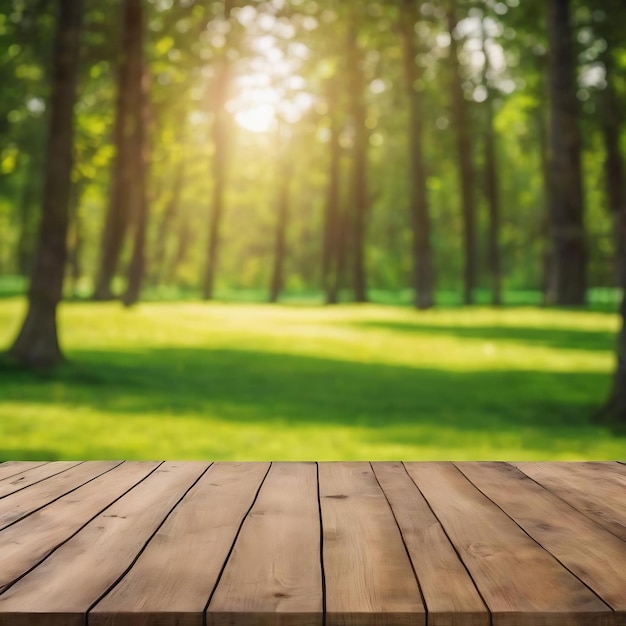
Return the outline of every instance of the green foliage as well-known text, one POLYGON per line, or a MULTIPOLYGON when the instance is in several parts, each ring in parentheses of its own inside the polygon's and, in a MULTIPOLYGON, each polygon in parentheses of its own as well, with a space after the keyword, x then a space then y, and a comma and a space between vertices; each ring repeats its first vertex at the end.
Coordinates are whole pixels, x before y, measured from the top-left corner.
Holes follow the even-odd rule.
MULTIPOLYGON (((615 314, 518 308, 495 311, 487 309, 445 309, 421 314, 406 308, 372 305, 329 307, 186 303, 143 304, 129 312, 117 304, 67 303, 60 310, 62 337, 70 361, 51 374, 22 371, 0 361, 0 459, 140 458, 271 459, 609 459, 623 457, 624 441, 589 423, 589 416, 607 393, 617 319, 615 314)), ((0 299, 0 342, 7 344, 15 332, 24 306, 23 299, 0 299)))

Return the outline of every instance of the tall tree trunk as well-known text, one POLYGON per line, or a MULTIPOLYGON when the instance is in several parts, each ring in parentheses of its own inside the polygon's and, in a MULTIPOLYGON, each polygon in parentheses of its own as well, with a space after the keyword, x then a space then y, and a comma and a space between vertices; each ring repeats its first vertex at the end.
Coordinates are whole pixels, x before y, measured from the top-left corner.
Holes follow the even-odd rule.
POLYGON ((84 241, 83 232, 83 227, 80 212, 80 206, 85 184, 83 178, 73 184, 71 191, 69 208, 68 241, 67 266, 66 271, 70 280, 70 293, 75 297, 77 292, 77 285, 82 273, 81 255, 84 241))
POLYGON ((62 297, 63 281, 67 251, 68 210, 73 160, 74 110, 79 59, 82 6, 81 0, 59 0, 53 66, 53 76, 50 100, 49 136, 46 154, 45 176, 41 223, 35 264, 28 296, 29 305, 26 317, 18 336, 10 350, 11 354, 22 364, 38 367, 52 366, 63 359, 57 336, 56 309, 62 297))
POLYGON ((452 100, 456 137, 463 223, 464 275, 463 298, 466 305, 473 305, 476 274, 475 197, 471 141, 471 131, 468 116, 468 108, 463 91, 463 81, 458 53, 458 48, 455 31, 458 21, 456 13, 456 0, 453 0, 448 8, 447 15, 448 27, 451 40, 450 49, 450 58, 453 70, 452 83, 452 100))
POLYGON ((286 237, 289 215, 289 196, 292 174, 292 164, 290 160, 289 147, 288 142, 278 140, 283 144, 280 148, 282 152, 279 158, 279 164, 277 180, 278 185, 277 214, 273 268, 270 287, 269 302, 276 303, 283 288, 284 278, 284 265, 286 254, 286 237))
POLYGON ((330 155, 324 225, 324 237, 322 271, 323 283, 327 304, 335 304, 337 300, 338 281, 337 283, 339 242, 340 182, 341 148, 339 137, 340 131, 337 119, 337 80, 335 76, 329 86, 329 112, 331 123, 330 129, 329 148, 330 155))
POLYGON ((456 12, 455 0, 448 7, 447 16, 450 35, 450 60, 453 68, 452 85, 452 105, 456 130, 457 155, 461 188, 461 204, 463 216, 463 245, 464 259, 463 282, 463 302, 468 305, 474 303, 474 288, 476 284, 476 203, 474 197, 474 175, 472 163, 472 152, 471 135, 467 109, 467 102, 463 93, 463 80, 460 64, 455 30, 458 22, 456 12))
POLYGON ((171 194, 164 211, 162 217, 158 230, 154 254, 155 264, 155 270, 153 274, 153 282, 158 285, 166 279, 167 273, 167 263, 168 257, 166 245, 168 235, 180 212, 181 195, 184 181, 184 161, 182 155, 175 167, 174 177, 171 194))
POLYGON ((583 200, 580 138, 573 49, 571 38, 569 0, 548 0, 548 30, 551 54, 549 76, 551 105, 550 130, 550 220, 552 251, 552 289, 548 294, 548 303, 560 305, 584 305, 586 298, 586 269, 587 261, 583 215, 583 200))
MULTIPOLYGON (((214 141, 213 170, 213 203, 209 229, 206 266, 203 287, 203 299, 208 300, 213 298, 215 278, 218 264, 221 225, 224 208, 224 194, 226 185, 227 165, 229 144, 229 116, 226 108, 231 70, 229 60, 225 52, 217 63, 214 90, 214 113, 213 136, 214 141)), ((224 0, 224 19, 229 20, 232 8, 232 0, 224 0)))
POLYGON ((482 83, 486 91, 486 97, 484 105, 486 126, 484 139, 485 161, 485 190, 487 199, 489 219, 488 238, 488 248, 489 270, 491 277, 492 303, 496 307, 502 305, 502 280, 500 250, 500 218, 501 212, 499 190, 499 182, 496 152, 496 141, 494 125, 494 115, 493 94, 489 83, 490 61, 486 41, 486 35, 483 18, 481 26, 482 32, 482 48, 484 60, 482 83))
POLYGON ((121 55, 118 70, 117 95, 114 130, 114 143, 117 151, 113 161, 109 197, 109 203, 102 236, 100 265, 95 288, 94 298, 98 300, 107 300, 113 298, 112 285, 132 215, 131 195, 134 184, 133 175, 133 139, 136 132, 138 113, 133 95, 141 79, 141 56, 138 57, 138 48, 142 24, 142 11, 141 0, 123 0, 123 30, 121 55))
POLYGON ((604 165, 607 202, 614 224, 615 262, 617 281, 618 286, 624 284, 624 275, 626 271, 626 170, 620 144, 623 124, 623 115, 615 88, 614 81, 615 68, 612 53, 612 41, 605 35, 608 47, 603 56, 606 74, 605 73, 606 86, 602 95, 602 128, 606 155, 604 165))
MULTIPOLYGON (((127 307, 135 304, 139 299, 146 266, 145 247, 147 225, 149 214, 149 204, 147 192, 147 182, 150 160, 150 144, 149 139, 150 119, 150 94, 151 74, 142 57, 141 64, 144 68, 139 84, 135 86, 136 93, 134 98, 137 103, 137 119, 135 137, 133 143, 133 164, 135 179, 132 189, 132 198, 135 217, 135 227, 133 251, 129 267, 127 289, 123 297, 123 302, 127 307)), ((143 55, 143 38, 139 36, 138 52, 143 55)))
POLYGON ((417 3, 413 0, 404 0, 404 10, 401 16, 401 25, 404 50, 405 79, 409 102, 409 123, 410 209, 413 230, 412 249, 414 302, 417 309, 427 309, 433 307, 434 274, 431 245, 431 222, 429 213, 426 184, 426 169, 423 151, 423 119, 422 96, 418 91, 417 84, 422 78, 423 71, 416 63, 415 31, 414 27, 417 20, 417 3))
POLYGON ((367 156, 369 139, 366 124, 366 108, 364 100, 365 90, 365 82, 362 70, 362 52, 359 48, 357 40, 358 36, 357 21, 353 19, 348 30, 346 55, 348 67, 348 87, 350 91, 350 109, 354 131, 354 137, 352 155, 352 174, 350 200, 351 205, 352 229, 351 249, 353 266, 352 279, 355 302, 367 302, 367 287, 365 261, 365 226, 368 209, 367 162, 367 156))

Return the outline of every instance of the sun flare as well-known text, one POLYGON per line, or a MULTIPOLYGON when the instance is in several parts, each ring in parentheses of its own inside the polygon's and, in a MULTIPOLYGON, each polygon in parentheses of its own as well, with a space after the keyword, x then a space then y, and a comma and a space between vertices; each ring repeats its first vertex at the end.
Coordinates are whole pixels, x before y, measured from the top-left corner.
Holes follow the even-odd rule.
POLYGON ((266 132, 271 128, 275 118, 275 110, 273 106, 268 104, 258 104, 246 109, 235 112, 235 119, 239 125, 247 130, 257 133, 262 133, 266 132))

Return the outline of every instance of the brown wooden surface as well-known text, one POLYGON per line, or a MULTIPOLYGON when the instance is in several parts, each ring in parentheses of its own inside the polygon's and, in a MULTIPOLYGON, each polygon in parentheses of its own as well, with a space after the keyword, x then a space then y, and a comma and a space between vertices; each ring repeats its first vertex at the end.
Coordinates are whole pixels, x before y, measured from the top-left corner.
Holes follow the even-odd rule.
POLYGON ((0 462, 0 626, 253 626, 421 626, 626 626, 626 466, 619 463, 210 463, 102 462, 0 462))

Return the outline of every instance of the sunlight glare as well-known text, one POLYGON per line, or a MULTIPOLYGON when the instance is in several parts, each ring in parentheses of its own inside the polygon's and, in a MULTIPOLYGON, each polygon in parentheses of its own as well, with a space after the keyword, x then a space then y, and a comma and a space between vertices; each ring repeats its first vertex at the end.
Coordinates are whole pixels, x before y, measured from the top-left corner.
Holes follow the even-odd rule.
POLYGON ((247 130, 258 133, 267 132, 271 127, 275 118, 275 112, 274 107, 268 104, 260 104, 247 109, 235 112, 235 119, 239 125, 247 130))

